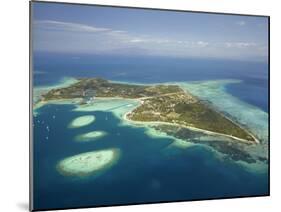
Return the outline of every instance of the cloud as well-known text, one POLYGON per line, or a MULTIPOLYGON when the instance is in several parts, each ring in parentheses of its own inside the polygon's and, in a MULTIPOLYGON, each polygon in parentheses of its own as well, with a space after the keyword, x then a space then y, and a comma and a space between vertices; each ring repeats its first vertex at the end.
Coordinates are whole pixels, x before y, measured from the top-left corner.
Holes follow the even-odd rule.
MULTIPOLYGON (((39 51, 60 52, 92 53, 103 54, 141 55, 150 55, 184 57, 201 57, 236 58, 246 57, 263 56, 267 53, 266 49, 261 49, 261 44, 248 41, 237 42, 229 41, 225 42, 225 41, 218 42, 206 40, 178 39, 175 37, 164 37, 150 36, 146 34, 140 34, 134 35, 127 31, 77 23, 66 22, 50 20, 38 20, 34 22, 34 49, 39 51)), ((243 21, 242 25, 246 23, 243 21)))
POLYGON ((200 41, 198 41, 197 44, 199 47, 206 47, 210 44, 208 42, 200 41))
POLYGON ((129 42, 134 43, 144 43, 159 44, 168 44, 179 43, 179 41, 170 40, 166 39, 162 39, 146 38, 147 39, 139 38, 134 38, 130 40, 129 41, 129 42))
POLYGON ((127 33, 127 31, 121 30, 113 30, 110 32, 122 34, 127 33))
POLYGON ((34 22, 34 26, 40 29, 53 30, 71 31, 74 32, 90 32, 88 33, 97 32, 108 32, 113 30, 106 28, 101 28, 87 25, 83 24, 72 23, 68 22, 55 21, 49 20, 40 20, 34 22))
POLYGON ((146 38, 147 39, 139 38, 134 38, 129 40, 130 43, 146 43, 158 45, 157 44, 163 45, 161 44, 183 47, 183 44, 185 44, 185 47, 205 47, 209 46, 209 43, 204 41, 194 41, 176 40, 164 39, 146 38))
POLYGON ((135 38, 137 39, 133 39, 129 40, 129 42, 134 43, 139 43, 146 42, 146 40, 142 39, 141 39, 135 38))
POLYGON ((242 26, 246 25, 246 22, 244 21, 239 21, 235 23, 238 24, 236 25, 242 26))
POLYGON ((257 44, 252 42, 227 42, 223 44, 228 48, 233 48, 231 47, 240 48, 255 47, 257 46, 257 44))
POLYGON ((161 44, 165 44, 166 42, 166 44, 170 43, 174 43, 177 41, 165 39, 154 39, 156 40, 152 40, 156 43, 161 44))

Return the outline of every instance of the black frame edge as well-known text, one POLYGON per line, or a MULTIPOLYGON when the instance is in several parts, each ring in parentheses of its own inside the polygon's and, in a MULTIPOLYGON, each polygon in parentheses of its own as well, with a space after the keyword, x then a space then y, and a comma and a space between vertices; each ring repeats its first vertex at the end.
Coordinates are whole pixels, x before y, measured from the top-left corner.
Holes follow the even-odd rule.
POLYGON ((34 209, 33 194, 33 180, 34 182, 33 175, 33 60, 32 33, 32 14, 33 16, 32 9, 32 1, 29 1, 29 211, 33 211, 34 209))
POLYGON ((58 4, 75 5, 88 6, 107 7, 117 8, 136 9, 154 10, 161 11, 165 11, 182 12, 199 13, 208 14, 227 15, 249 16, 252 17, 269 17, 269 15, 260 15, 246 14, 236 13, 218 12, 212 12, 192 10, 188 10, 172 9, 158 8, 142 7, 132 6, 120 5, 122 6, 116 5, 112 5, 89 3, 78 3, 68 2, 60 1, 62 2, 56 1, 52 1, 54 0, 49 1, 41 0, 31 0, 31 2, 38 3, 49 3, 58 4))
POLYGON ((271 145, 270 134, 271 134, 270 131, 270 99, 271 99, 270 94, 270 16, 268 16, 268 196, 270 196, 270 190, 271 192, 270 185, 270 152, 270 143, 271 145))

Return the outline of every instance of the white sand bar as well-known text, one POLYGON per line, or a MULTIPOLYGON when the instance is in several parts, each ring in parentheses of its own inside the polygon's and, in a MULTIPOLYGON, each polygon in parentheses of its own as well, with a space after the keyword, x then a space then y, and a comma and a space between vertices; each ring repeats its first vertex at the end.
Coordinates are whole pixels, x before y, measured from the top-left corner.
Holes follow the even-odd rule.
POLYGON ((80 142, 84 142, 93 141, 103 137, 107 135, 108 134, 104 131, 93 131, 83 134, 79 135, 76 137, 76 141, 80 142))
POLYGON ((120 154, 120 150, 118 149, 113 148, 111 149, 101 150, 83 153, 66 158, 59 162, 57 166, 58 171, 63 175, 68 176, 81 176, 79 177, 87 176, 93 174, 94 174, 107 168, 114 164, 119 158, 120 154))
POLYGON ((183 149, 188 148, 196 145, 194 144, 193 143, 178 139, 177 139, 169 146, 177 147, 183 149))
POLYGON ((75 119, 70 123, 69 127, 72 128, 77 128, 85 126, 90 124, 95 121, 95 116, 91 115, 84 115, 86 116, 81 116, 75 119))

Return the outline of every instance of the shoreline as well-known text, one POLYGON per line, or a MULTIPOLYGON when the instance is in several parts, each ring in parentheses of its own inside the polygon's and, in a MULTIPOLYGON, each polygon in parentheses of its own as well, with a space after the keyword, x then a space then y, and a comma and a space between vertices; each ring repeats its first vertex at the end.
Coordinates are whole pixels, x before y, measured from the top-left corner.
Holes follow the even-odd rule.
MULTIPOLYGON (((242 142, 248 144, 258 144, 260 143, 258 139, 251 133, 243 128, 238 124, 230 119, 220 112, 219 113, 233 123, 237 125, 242 129, 246 131, 249 135, 251 135, 254 140, 255 141, 251 141, 234 136, 222 133, 215 132, 195 127, 173 123, 158 121, 138 121, 132 120, 127 117, 127 115, 133 111, 133 108, 132 110, 125 113, 122 117, 125 121, 130 122, 135 124, 146 125, 160 125, 158 124, 174 126, 188 129, 193 131, 200 132, 204 133, 208 135, 213 135, 225 137, 242 142)), ((66 99, 54 100, 44 101, 39 102, 34 106, 35 110, 37 110, 44 106, 48 104, 77 104, 77 100, 80 100, 80 98, 76 98, 72 99, 66 99)), ((130 99, 132 98, 114 97, 96 97, 97 100, 119 100, 117 99, 126 100, 135 100, 142 104, 142 98, 138 98, 130 99)))
POLYGON ((160 121, 135 121, 128 118, 127 115, 132 112, 130 111, 126 113, 125 113, 123 117, 124 120, 137 124, 148 125, 160 125, 158 124, 174 126, 188 129, 190 130, 204 133, 208 135, 214 135, 226 137, 236 140, 237 140, 244 143, 251 144, 256 143, 254 144, 259 144, 259 141, 253 135, 249 133, 254 139, 253 143, 252 141, 251 141, 233 136, 221 133, 219 133, 203 129, 195 127, 188 126, 175 123, 164 122, 160 121))
MULTIPOLYGON (((136 108, 140 106, 138 104, 138 106, 132 109, 124 114, 120 117, 126 121, 134 123, 144 125, 146 124, 151 125, 155 125, 159 124, 175 126, 192 130, 204 133, 208 135, 214 135, 226 137, 245 143, 250 144, 254 144, 252 143, 258 144, 260 143, 258 139, 250 132, 239 124, 234 121, 221 112, 216 110, 216 112, 220 113, 222 116, 243 130, 253 138, 253 140, 248 140, 231 135, 226 134, 212 131, 199 128, 191 126, 174 123, 167 122, 163 121, 135 121, 128 118, 128 114, 132 113, 132 111, 136 108)), ((70 104, 77 105, 81 99, 82 98, 74 98, 72 99, 62 99, 43 101, 42 100, 33 105, 33 110, 34 112, 44 106, 48 104, 70 104)), ((113 100, 132 100, 136 101, 140 103, 140 105, 143 104, 143 100, 151 97, 130 98, 126 98, 117 96, 113 97, 95 97, 95 99, 100 100, 104 100, 108 101, 113 100)), ((72 84, 74 80, 72 78, 71 83, 62 83, 62 85, 51 86, 48 88, 52 89, 54 87, 62 87, 63 84, 72 84)), ((180 84, 175 82, 171 84, 177 84, 181 88, 183 92, 187 93, 187 90, 182 87, 180 84)), ((219 80, 223 82, 230 80, 219 80)), ((156 83, 159 84, 163 84, 161 83, 156 83)), ((193 97, 193 94, 189 94, 192 95, 193 97)), ((115 81, 110 81, 113 82, 115 81)), ((168 83, 163 83, 166 84, 168 83)))

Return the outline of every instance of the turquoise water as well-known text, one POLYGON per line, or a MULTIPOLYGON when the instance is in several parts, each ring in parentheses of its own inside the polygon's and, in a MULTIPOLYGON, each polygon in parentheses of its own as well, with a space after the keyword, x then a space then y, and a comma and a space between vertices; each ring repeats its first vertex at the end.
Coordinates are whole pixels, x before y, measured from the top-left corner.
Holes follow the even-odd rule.
MULTIPOLYGON (((177 145, 179 141, 172 137, 166 136, 157 132, 151 132, 147 126, 135 126, 122 120, 123 114, 137 105, 137 103, 118 100, 113 101, 98 101, 91 107, 85 108, 77 107, 72 104, 49 104, 37 109, 34 118, 34 209, 63 208, 110 205, 170 201, 264 195, 268 195, 268 181, 267 162, 260 164, 249 164, 230 160, 213 149, 205 145, 194 144, 185 146, 177 145), (81 178, 61 175, 56 168, 57 163, 67 157, 81 153, 107 148, 119 148, 121 153, 119 160, 110 168, 96 175, 81 178), (105 131, 107 135, 92 142, 75 142, 76 135, 94 131, 105 131), (68 126, 74 119, 84 115, 94 115, 96 119, 93 123, 84 127, 69 129, 68 126)), ((254 67, 264 68, 264 65, 241 63, 237 62, 236 70, 231 63, 208 61, 204 66, 198 65, 198 61, 191 61, 190 69, 186 70, 188 64, 181 61, 173 61, 172 66, 158 66, 160 58, 138 66, 135 60, 125 64, 121 61, 103 66, 103 61, 93 63, 85 60, 74 66, 78 70, 85 70, 80 72, 81 76, 104 76, 114 80, 145 83, 176 82, 197 96, 212 103, 219 110, 241 122, 262 140, 262 144, 258 147, 249 147, 244 150, 257 157, 267 157, 268 149, 268 120, 267 95, 256 95, 252 98, 255 86, 267 94, 267 84, 257 82, 256 78, 263 79, 263 83, 268 80, 266 70, 250 77, 248 73, 244 76, 246 68, 251 73, 255 73, 254 67), (180 79, 168 69, 175 65, 180 79), (226 67, 232 67, 230 72, 222 71, 226 67), (143 67, 149 68, 149 72, 141 72, 143 67), (134 75, 130 73, 130 68, 134 69, 131 73, 139 73, 134 75), (229 81, 219 81, 222 79, 232 79, 229 81), (163 75, 156 74, 162 71, 163 75)), ((78 73, 71 69, 67 69, 69 60, 65 60, 55 68, 51 65, 37 64, 45 74, 36 75, 35 80, 36 87, 55 83, 64 77, 75 77, 78 73)))
POLYGON ((47 105, 40 109, 40 115, 35 118, 35 153, 34 157, 35 181, 34 191, 35 197, 35 209, 89 206, 118 204, 139 203, 161 201, 186 200, 240 196, 249 195, 260 195, 267 194, 267 173, 258 174, 246 171, 243 167, 233 163, 222 161, 215 156, 213 152, 201 146, 196 146, 185 149, 171 148, 172 139, 164 138, 152 138, 145 134, 146 128, 125 126, 120 126, 120 120, 108 112, 73 112, 73 106, 65 105, 47 105), (59 160, 80 153, 106 148, 121 148, 121 157, 117 164, 98 177, 92 176, 84 178, 66 177, 59 174, 55 168, 59 160), (69 130, 66 125, 78 115, 94 114, 97 119, 94 123, 86 127, 69 130), (94 130, 106 131, 108 135, 97 141, 85 143, 75 142, 74 137, 78 134, 94 130), (50 126, 50 131, 46 131, 46 126, 50 126), (56 118, 52 118, 54 114, 56 118))

